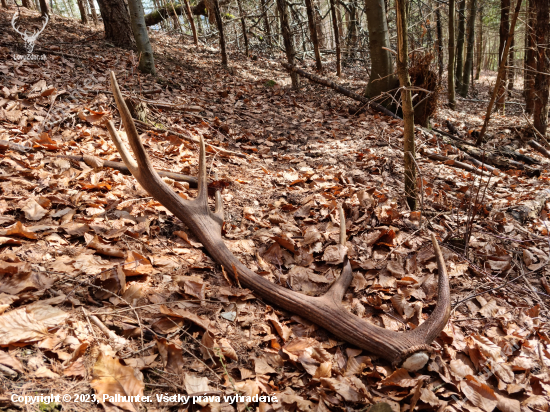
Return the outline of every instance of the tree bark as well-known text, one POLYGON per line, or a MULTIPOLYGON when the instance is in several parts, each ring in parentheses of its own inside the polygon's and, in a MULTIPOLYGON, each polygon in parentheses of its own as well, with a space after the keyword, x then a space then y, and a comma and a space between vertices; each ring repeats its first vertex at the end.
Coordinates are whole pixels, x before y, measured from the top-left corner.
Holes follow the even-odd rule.
POLYGON ((440 83, 442 78, 444 69, 443 54, 443 39, 441 19, 441 15, 440 10, 438 5, 436 11, 436 22, 437 44, 438 68, 438 73, 439 81, 440 83))
POLYGON ((269 21, 268 11, 266 3, 266 0, 261 0, 261 8, 263 16, 265 30, 267 34, 267 43, 269 48, 272 48, 272 38, 271 29, 269 21))
POLYGON ((410 88, 411 84, 408 72, 408 52, 407 29, 408 0, 396 0, 396 15, 397 37, 398 48, 397 65, 397 71, 400 83, 404 126, 404 175, 405 196, 409 207, 412 211, 416 210, 417 204, 416 171, 415 156, 416 158, 414 134, 414 113, 410 88))
POLYGON ((336 66, 337 76, 340 77, 341 75, 341 57, 340 42, 340 38, 337 18, 336 11, 335 0, 330 0, 331 13, 332 17, 332 21, 334 36, 335 45, 336 53, 336 66))
POLYGON ((482 24, 483 18, 483 5, 480 5, 478 15, 478 25, 476 43, 476 69, 475 80, 479 80, 481 68, 483 49, 483 28, 482 24))
POLYGON ((529 0, 526 30, 526 43, 524 81, 524 96, 526 104, 526 112, 532 114, 534 110, 535 88, 535 72, 537 67, 536 40, 535 31, 536 19, 535 4, 536 0, 529 0))
POLYGON ((130 18, 124 0, 98 0, 100 11, 105 29, 105 40, 112 42, 115 46, 127 49, 134 49, 135 47, 132 30, 130 22, 130 18))
POLYGON ((239 13, 241 17, 241 23, 243 35, 245 46, 245 53, 247 59, 249 56, 249 45, 248 41, 246 25, 244 13, 243 8, 242 10, 241 0, 237 0, 237 2, 239 13))
POLYGON ((310 34, 312 43, 313 43, 316 63, 316 67, 318 71, 322 71, 322 66, 321 57, 319 49, 319 42, 317 34, 316 22, 315 20, 312 0, 305 0, 307 15, 310 34))
POLYGON ((8 7, 7 1, 5 0, 1 0, 2 7, 7 9, 8 7))
POLYGON ((81 17, 81 23, 87 25, 88 23, 88 18, 85 6, 83 2, 83 0, 77 0, 77 3, 81 17))
POLYGON ((225 37, 224 32, 223 22, 219 6, 219 0, 213 0, 215 18, 217 26, 219 33, 219 38, 221 57, 223 67, 228 65, 228 59, 226 49, 225 37))
MULTIPOLYGON (((294 66, 295 62, 295 56, 296 54, 293 41, 292 34, 290 30, 288 14, 287 8, 287 4, 286 0, 276 0, 280 19, 281 29, 283 37, 287 59, 288 65, 294 66)), ((300 84, 298 74, 293 71, 290 74, 293 88, 298 89, 300 84)))
MULTIPOLYGON (((42 14, 43 15, 47 15, 49 16, 51 12, 50 8, 47 2, 47 0, 40 0, 39 5, 40 3, 40 10, 42 14)), ((3 3, 5 3, 5 0, 3 0, 3 3)))
POLYGON ((140 54, 138 69, 143 73, 154 75, 156 74, 153 51, 149 38, 144 18, 144 12, 141 0, 128 0, 128 4, 132 29, 138 51, 140 54))
POLYGON ((508 77, 507 75, 508 81, 508 90, 509 92, 514 89, 515 67, 514 69, 515 63, 515 37, 512 37, 509 54, 508 57, 508 66, 507 71, 508 77))
MULTIPOLYGON (((509 20, 510 4, 510 0, 501 0, 501 18, 499 32, 499 58, 498 62, 500 68, 500 64, 502 60, 508 61, 508 54, 504 55, 504 50, 506 42, 509 32, 509 20)), ((497 102, 497 109, 500 111, 504 111, 505 107, 506 93, 507 86, 506 82, 507 78, 507 70, 502 81, 499 91, 497 102)))
POLYGON ((537 72, 535 75, 535 89, 536 89, 534 101, 534 126, 543 136, 546 134, 548 123, 548 108, 550 79, 549 78, 549 62, 550 54, 548 51, 550 40, 549 30, 550 24, 549 14, 550 12, 550 0, 535 0, 536 21, 535 30, 535 36, 537 47, 537 72))
POLYGON ((87 0, 89 4, 90 10, 92 15, 92 19, 95 25, 97 26, 99 23, 97 14, 96 9, 94 4, 94 0, 87 0))
POLYGON ((448 61, 448 104, 450 108, 454 110, 456 106, 455 93, 455 76, 454 74, 455 56, 455 0, 449 0, 449 24, 448 41, 448 55, 449 53, 448 61))
POLYGON ((466 97, 469 91, 471 72, 473 67, 474 53, 475 27, 475 21, 477 5, 477 0, 470 0, 469 14, 468 18, 467 35, 467 43, 466 60, 464 66, 463 79, 462 77, 461 87, 459 92, 462 97, 466 97))
POLYGON ((198 37, 197 32, 194 21, 189 2, 188 0, 183 0, 184 2, 185 11, 192 30, 194 44, 198 46, 198 37))
POLYGON ((393 68, 391 54, 387 49, 391 49, 385 5, 384 0, 365 0, 365 10, 369 34, 369 47, 371 58, 371 72, 365 95, 369 98, 375 97, 394 88, 397 84, 393 75, 393 68))
POLYGON ((463 61, 464 49, 465 27, 465 12, 466 0, 459 0, 458 7, 458 33, 456 53, 456 70, 455 74, 456 80, 456 88, 460 94, 462 82, 463 71, 463 67, 464 59, 463 61))
POLYGON ((23 7, 24 7, 30 10, 31 8, 32 10, 32 5, 30 0, 22 0, 22 3, 23 7))

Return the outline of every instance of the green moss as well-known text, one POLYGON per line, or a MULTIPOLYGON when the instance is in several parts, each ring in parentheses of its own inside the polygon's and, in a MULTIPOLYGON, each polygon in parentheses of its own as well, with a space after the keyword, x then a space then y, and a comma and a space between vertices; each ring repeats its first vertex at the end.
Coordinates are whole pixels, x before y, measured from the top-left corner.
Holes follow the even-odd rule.
POLYGON ((266 87, 274 87, 277 83, 273 80, 268 80, 265 84, 266 87))

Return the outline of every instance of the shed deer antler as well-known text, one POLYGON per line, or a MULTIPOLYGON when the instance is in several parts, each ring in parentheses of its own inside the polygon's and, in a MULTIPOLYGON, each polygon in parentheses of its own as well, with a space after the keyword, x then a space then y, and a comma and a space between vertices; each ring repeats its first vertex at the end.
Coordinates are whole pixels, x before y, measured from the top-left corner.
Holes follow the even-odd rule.
MULTIPOLYGON (((251 289, 260 297, 288 311, 298 314, 331 332, 338 337, 350 343, 412 371, 422 368, 428 360, 429 345, 439 334, 445 326, 450 315, 450 289, 444 259, 436 239, 432 237, 439 273, 438 302, 431 316, 422 324, 413 330, 405 332, 394 332, 374 325, 359 317, 348 312, 342 303, 343 297, 353 278, 351 266, 347 257, 340 277, 331 286, 327 293, 319 297, 306 296, 273 283, 252 271, 240 262, 229 250, 222 239, 221 232, 224 216, 220 192, 216 192, 214 213, 210 209, 208 203, 206 163, 204 142, 201 137, 200 146, 198 186, 198 197, 193 201, 183 199, 170 189, 161 179, 152 166, 140 140, 134 122, 121 94, 115 75, 111 72, 112 90, 132 149, 136 159, 132 158, 120 138, 112 122, 108 121, 108 130, 124 162, 135 178, 146 191, 189 227, 204 246, 212 258, 230 273, 236 273, 241 284, 251 289)), ((345 243, 345 225, 343 212, 341 212, 341 243, 345 243)))

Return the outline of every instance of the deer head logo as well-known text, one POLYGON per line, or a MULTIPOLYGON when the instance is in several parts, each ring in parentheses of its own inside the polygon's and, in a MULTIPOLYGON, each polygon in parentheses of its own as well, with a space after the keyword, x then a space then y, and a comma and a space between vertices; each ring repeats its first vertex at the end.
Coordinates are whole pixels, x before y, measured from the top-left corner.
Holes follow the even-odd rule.
POLYGON ((21 35, 25 43, 25 48, 28 54, 32 54, 34 48, 35 42, 39 36, 45 28, 49 20, 49 18, 47 14, 44 15, 45 19, 43 26, 39 29, 35 31, 31 34, 28 34, 27 31, 21 32, 16 25, 17 15, 18 14, 14 14, 11 22, 12 26, 17 33, 21 35))

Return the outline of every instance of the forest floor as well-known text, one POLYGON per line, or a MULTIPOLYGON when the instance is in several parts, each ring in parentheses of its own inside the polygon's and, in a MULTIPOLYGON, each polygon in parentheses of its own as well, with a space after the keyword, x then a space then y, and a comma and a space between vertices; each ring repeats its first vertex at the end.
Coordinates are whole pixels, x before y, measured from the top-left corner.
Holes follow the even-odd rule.
MULTIPOLYGON (((152 402, 136 405, 113 400, 104 403, 105 410, 237 410, 366 411, 369 405, 383 400, 396 412, 412 410, 518 411, 547 410, 550 399, 550 337, 548 333, 548 265, 550 258, 547 209, 549 161, 525 144, 532 132, 520 105, 509 105, 506 115, 493 114, 485 147, 490 152, 507 145, 535 160, 533 178, 521 170, 498 169, 483 176, 454 167, 463 154, 431 132, 417 131, 422 213, 408 211, 403 195, 402 122, 371 111, 350 115, 357 103, 304 79, 299 91, 289 89, 288 75, 277 59, 255 52, 253 61, 231 52, 229 70, 221 67, 218 50, 157 33, 152 36, 159 79, 137 73, 136 54, 107 45, 101 31, 55 15, 37 41, 34 53, 47 55, 45 61, 14 61, 22 42, 9 23, 15 9, 0 11, 0 140, 25 146, 27 153, 3 146, 0 162, 0 404, 1 410, 37 410, 10 395, 69 394, 72 401, 62 403, 64 410, 88 410, 99 407, 85 402, 94 394, 150 394, 152 402), (103 161, 121 161, 103 122, 112 118, 118 127, 121 122, 108 85, 111 69, 134 102, 148 100, 148 125, 138 128, 155 168, 196 176, 198 159, 195 141, 201 134, 211 147, 207 158, 212 184, 222 189, 225 211, 225 243, 246 265, 272 281, 309 295, 320 295, 340 274, 342 258, 331 254, 339 233, 338 204, 343 204, 347 219, 348 253, 354 265, 354 281, 343 302, 349 310, 377 325, 396 331, 410 330, 425 320, 437 301, 437 271, 429 235, 435 232, 442 245, 450 277, 453 309, 448 325, 434 343, 428 367, 413 374, 339 340, 296 315, 270 306, 227 278, 185 226, 138 186, 133 178, 101 166, 103 161), (215 395, 276 395, 278 403, 204 402, 190 406, 155 395, 200 393, 215 395), (447 161, 431 161, 422 152, 448 156, 447 161), (73 161, 58 155, 90 156, 84 161, 73 161), (465 246, 465 232, 472 232, 465 246)), ((447 119, 457 128, 459 137, 472 144, 471 130, 480 129, 488 103, 458 100, 456 111, 445 108, 443 97, 433 123, 442 130, 447 119)), ((366 86, 362 67, 345 67, 343 79, 335 78, 329 63, 323 75, 358 93, 366 86)), ((470 98, 488 101, 495 73, 483 73, 470 98)), ((165 179, 179 195, 192 198, 196 193, 188 184, 165 179)), ((59 404, 40 405, 41 411, 60 409, 59 404)), ((511 100, 521 102, 521 90, 513 90, 511 100)))

